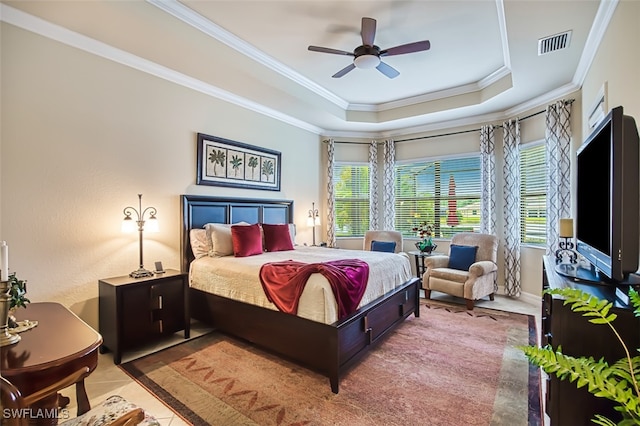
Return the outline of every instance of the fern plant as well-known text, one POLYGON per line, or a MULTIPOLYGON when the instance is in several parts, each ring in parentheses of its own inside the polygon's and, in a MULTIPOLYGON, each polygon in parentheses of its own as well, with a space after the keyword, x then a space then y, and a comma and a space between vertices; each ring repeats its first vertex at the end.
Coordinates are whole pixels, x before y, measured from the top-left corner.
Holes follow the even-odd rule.
MULTIPOLYGON (((619 426, 640 425, 640 391, 638 383, 640 372, 640 349, 635 349, 636 353, 633 357, 623 340, 613 325, 617 315, 611 311, 613 303, 593 296, 578 289, 563 288, 561 289, 547 289, 543 293, 563 296, 565 305, 571 305, 571 310, 587 318, 590 323, 609 326, 624 349, 626 356, 611 365, 603 359, 596 360, 592 357, 574 357, 563 354, 561 346, 554 350, 549 344, 543 347, 533 346, 520 346, 529 361, 547 373, 556 375, 561 381, 567 379, 579 388, 586 386, 588 391, 597 397, 607 398, 617 403, 616 410, 622 413, 623 419, 617 423, 602 415, 596 414, 592 422, 602 426, 619 426)), ((630 287, 629 296, 636 317, 640 317, 640 295, 630 287)))

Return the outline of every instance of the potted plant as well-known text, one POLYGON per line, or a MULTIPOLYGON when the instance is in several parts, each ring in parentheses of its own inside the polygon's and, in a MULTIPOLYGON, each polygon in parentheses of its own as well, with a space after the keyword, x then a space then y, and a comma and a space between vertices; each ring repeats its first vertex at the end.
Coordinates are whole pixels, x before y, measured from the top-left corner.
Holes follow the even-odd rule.
POLYGON ((10 296, 9 305, 9 313, 8 326, 11 328, 15 328, 17 324, 13 315, 16 309, 20 307, 25 307, 31 301, 26 296, 26 281, 17 278, 15 272, 9 275, 8 284, 8 290, 7 294, 10 296))
POLYGON ((417 248, 422 252, 431 253, 437 246, 433 241, 433 230, 433 226, 424 222, 411 229, 412 231, 417 233, 418 237, 422 239, 415 243, 416 248, 417 248))
MULTIPOLYGON (((544 294, 563 296, 565 305, 571 304, 571 311, 580 313, 592 323, 609 326, 624 349, 626 356, 611 365, 603 359, 596 360, 592 357, 574 357, 563 354, 561 346, 554 350, 549 344, 544 347, 532 346, 520 346, 532 364, 542 368, 546 373, 555 375, 561 380, 568 379, 579 387, 587 386, 588 391, 597 397, 607 398, 617 403, 616 410, 622 413, 623 420, 616 424, 620 426, 640 425, 640 391, 637 378, 640 373, 640 356, 632 356, 621 337, 612 324, 618 315, 610 312, 613 303, 605 300, 601 300, 576 288, 545 289, 544 294)), ((640 318, 640 297, 635 289, 629 288, 629 297, 634 309, 634 315, 640 318)), ((615 426, 615 422, 598 413, 592 421, 596 424, 604 426, 615 426)), ((636 349, 636 354, 640 349, 636 349)))

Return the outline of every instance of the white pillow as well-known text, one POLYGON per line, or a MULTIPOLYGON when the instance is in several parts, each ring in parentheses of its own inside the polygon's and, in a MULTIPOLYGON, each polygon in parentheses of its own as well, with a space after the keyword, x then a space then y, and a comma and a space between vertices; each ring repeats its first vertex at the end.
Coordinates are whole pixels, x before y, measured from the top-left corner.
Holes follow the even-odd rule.
MULTIPOLYGON (((209 255, 213 257, 219 257, 233 255, 234 252, 231 233, 231 224, 209 223, 205 225, 206 232, 209 234, 212 245, 212 249, 209 255)), ((240 222, 232 225, 249 225, 247 222, 240 222)))
POLYGON ((289 223, 289 231, 291 238, 293 247, 294 245, 295 247, 295 239, 296 229, 295 224, 291 223, 290 225, 289 223))
POLYGON ((192 251, 196 259, 209 255, 212 249, 211 240, 205 229, 191 229, 189 232, 189 238, 192 251))

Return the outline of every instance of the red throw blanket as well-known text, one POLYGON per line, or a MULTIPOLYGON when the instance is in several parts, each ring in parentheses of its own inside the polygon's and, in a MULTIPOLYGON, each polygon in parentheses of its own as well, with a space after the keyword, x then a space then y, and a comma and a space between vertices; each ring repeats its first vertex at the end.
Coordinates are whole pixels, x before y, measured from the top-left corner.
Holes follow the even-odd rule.
POLYGON ((319 263, 308 264, 292 260, 280 262, 265 263, 260 270, 260 280, 268 300, 275 304, 281 311, 292 314, 297 314, 299 299, 310 275, 314 273, 321 273, 328 281, 331 287, 338 305, 338 318, 342 319, 356 310, 363 296, 369 276, 369 267, 366 262, 356 259, 344 259, 319 263))

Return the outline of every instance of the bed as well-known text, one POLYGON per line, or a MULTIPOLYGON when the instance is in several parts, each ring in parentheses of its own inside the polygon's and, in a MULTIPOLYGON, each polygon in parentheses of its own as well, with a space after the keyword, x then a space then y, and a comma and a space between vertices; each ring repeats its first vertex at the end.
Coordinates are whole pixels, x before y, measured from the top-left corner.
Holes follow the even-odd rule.
MULTIPOLYGON (((182 195, 181 258, 181 269, 190 276, 189 309, 191 317, 207 324, 222 332, 245 340, 328 377, 332 392, 338 393, 340 377, 376 344, 410 315, 419 316, 419 281, 415 276, 398 283, 387 283, 383 294, 370 300, 364 297, 361 305, 356 311, 341 319, 332 318, 331 309, 319 308, 325 313, 290 315, 262 304, 244 302, 212 292, 200 284, 204 266, 216 268, 224 262, 232 265, 235 259, 229 259, 196 261, 191 245, 190 234, 192 229, 201 229, 207 224, 256 223, 279 224, 293 222, 293 202, 289 200, 271 200, 182 195)), ((330 259, 340 255, 352 256, 356 254, 365 259, 374 255, 367 252, 353 251, 325 248, 301 248, 294 253, 304 257, 308 251, 323 251, 330 259)), ((280 256, 290 257, 291 252, 281 252, 280 256)), ((264 256, 252 256, 251 263, 264 256)), ((370 278, 378 275, 372 268, 370 278)), ((304 313, 302 298, 300 307, 304 313)))

